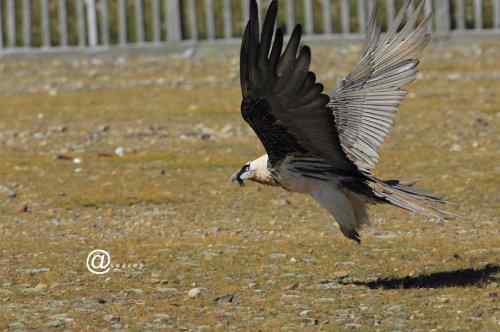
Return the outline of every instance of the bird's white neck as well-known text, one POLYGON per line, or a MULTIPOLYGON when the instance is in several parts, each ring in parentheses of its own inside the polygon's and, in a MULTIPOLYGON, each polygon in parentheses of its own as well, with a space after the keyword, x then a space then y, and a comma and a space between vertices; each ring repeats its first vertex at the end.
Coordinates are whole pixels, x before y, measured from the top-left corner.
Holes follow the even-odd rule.
POLYGON ((272 176, 267 166, 268 164, 268 155, 266 154, 250 162, 250 168, 254 171, 253 176, 249 179, 262 184, 271 185, 277 185, 272 176))

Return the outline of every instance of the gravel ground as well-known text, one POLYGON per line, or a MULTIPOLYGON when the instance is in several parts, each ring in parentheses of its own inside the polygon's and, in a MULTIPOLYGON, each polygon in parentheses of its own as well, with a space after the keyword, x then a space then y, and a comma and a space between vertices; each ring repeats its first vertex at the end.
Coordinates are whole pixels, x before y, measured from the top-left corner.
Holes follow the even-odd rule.
MULTIPOLYGON (((403 106, 393 134, 384 145, 377 175, 383 178, 417 179, 422 186, 446 195, 452 203, 447 207, 461 216, 443 224, 379 205, 370 210, 373 225, 362 231, 362 245, 344 239, 328 214, 307 197, 250 184, 242 189, 229 183, 230 174, 263 150, 239 114, 240 99, 237 48, 173 54, 138 54, 37 57, 7 57, 0 59, 0 102, 0 299, 0 329, 12 331, 78 330, 101 331, 239 331, 500 331, 500 42, 470 42, 434 45, 425 53, 418 79, 403 106), (93 249, 103 249, 111 253, 111 271, 100 276, 88 272, 85 259, 93 249)), ((313 43, 314 68, 327 87, 346 74, 355 61, 361 45, 334 47, 313 43)))

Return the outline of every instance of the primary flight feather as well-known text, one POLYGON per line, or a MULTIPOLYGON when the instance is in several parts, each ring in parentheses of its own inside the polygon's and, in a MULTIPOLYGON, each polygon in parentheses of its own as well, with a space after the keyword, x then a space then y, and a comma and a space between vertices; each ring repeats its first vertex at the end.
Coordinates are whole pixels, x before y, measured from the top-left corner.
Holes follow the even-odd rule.
POLYGON ((300 24, 294 28, 284 49, 283 30, 275 27, 278 8, 278 1, 271 1, 260 32, 257 1, 251 0, 249 20, 243 35, 240 57, 240 75, 242 94, 241 112, 244 119, 253 129, 268 153, 246 164, 231 177, 242 185, 246 179, 269 185, 280 186, 287 190, 309 194, 333 215, 345 236, 359 242, 360 238, 358 230, 369 221, 365 204, 374 203, 386 203, 430 217, 443 218, 449 215, 435 205, 445 203, 443 199, 395 180, 383 181, 373 176, 372 171, 379 158, 378 150, 392 127, 395 114, 407 92, 402 88, 415 80, 419 53, 430 41, 427 25, 430 15, 416 25, 423 6, 423 0, 410 17, 405 16, 412 1, 406 1, 387 33, 383 36, 373 13, 370 20, 365 47, 360 59, 349 75, 343 79, 330 97, 324 93, 323 85, 317 81, 314 73, 310 71, 311 54, 310 47, 301 45, 302 30, 300 24))

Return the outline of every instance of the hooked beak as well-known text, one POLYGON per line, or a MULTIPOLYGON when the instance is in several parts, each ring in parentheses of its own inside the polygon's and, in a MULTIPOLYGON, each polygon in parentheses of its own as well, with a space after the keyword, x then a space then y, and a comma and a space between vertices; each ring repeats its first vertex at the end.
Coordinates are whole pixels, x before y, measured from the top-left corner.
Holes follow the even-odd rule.
POLYGON ((231 176, 231 182, 237 182, 241 187, 245 185, 244 181, 241 176, 242 176, 243 172, 244 174, 243 170, 240 170, 236 172, 231 176))

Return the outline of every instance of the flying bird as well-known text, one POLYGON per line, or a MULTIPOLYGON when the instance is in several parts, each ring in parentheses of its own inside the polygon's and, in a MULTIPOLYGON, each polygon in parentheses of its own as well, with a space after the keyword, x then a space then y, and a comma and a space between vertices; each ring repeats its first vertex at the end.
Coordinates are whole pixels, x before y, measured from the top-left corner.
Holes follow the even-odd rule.
POLYGON ((243 118, 253 129, 268 153, 246 164, 230 178, 242 186, 245 180, 250 180, 263 184, 281 187, 289 191, 310 194, 320 205, 328 210, 338 223, 343 235, 360 243, 359 229, 370 221, 367 212, 367 204, 386 203, 419 214, 440 219, 448 217, 448 213, 439 209, 439 205, 445 203, 445 199, 396 180, 382 180, 375 177, 372 172, 379 159, 378 149, 390 131, 400 104, 407 94, 404 87, 415 80, 419 62, 417 56, 431 40, 428 30, 429 15, 418 21, 424 1, 407 18, 408 9, 412 1, 407 0, 387 32, 383 36, 373 13, 368 24, 367 39, 359 61, 352 70, 338 85, 330 96, 324 93, 324 86, 317 82, 316 75, 310 71, 311 54, 310 47, 301 45, 302 28, 299 24, 295 26, 285 47, 283 28, 275 28, 279 2, 271 1, 260 32, 257 1, 251 0, 249 20, 243 35, 240 56, 240 79, 242 94, 241 113, 243 118))

